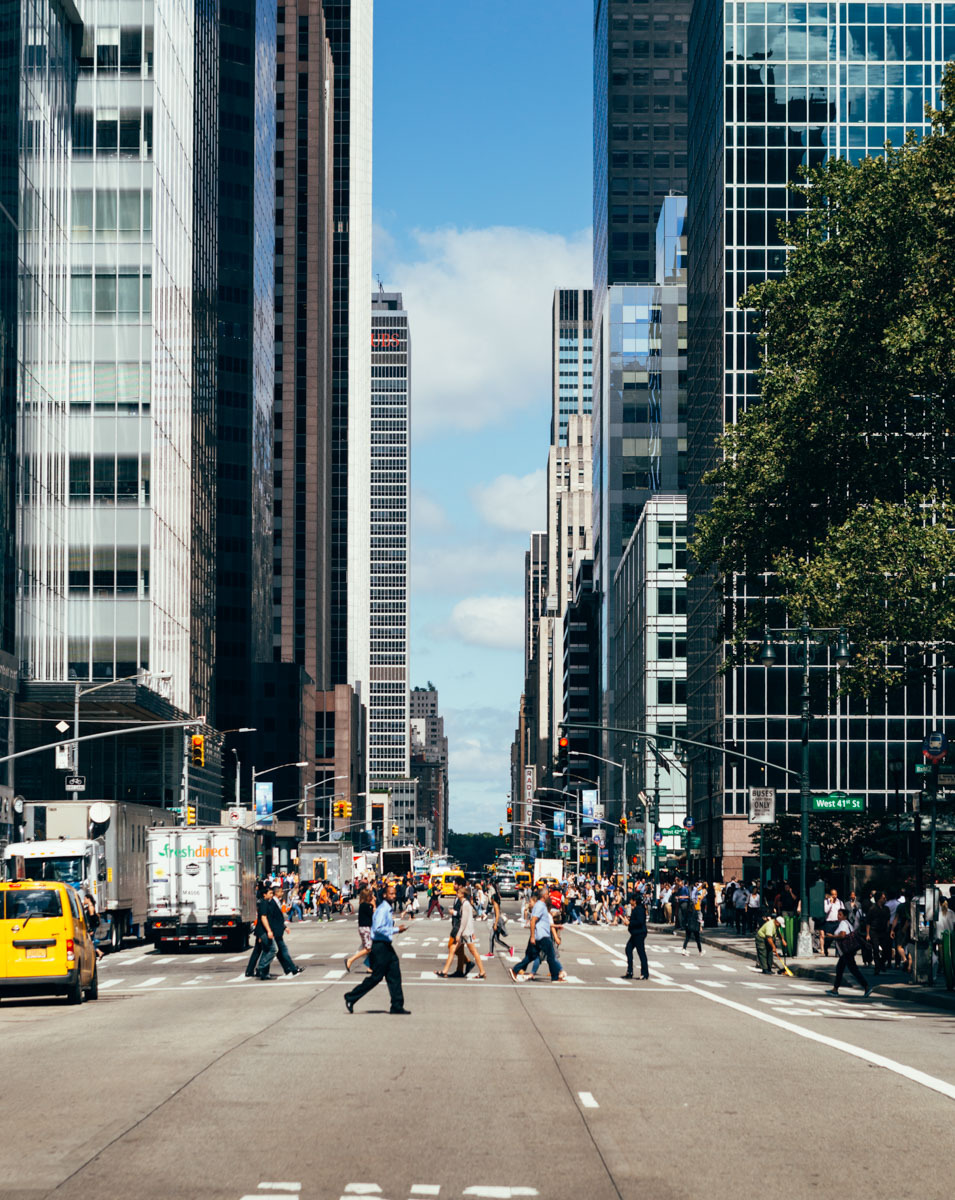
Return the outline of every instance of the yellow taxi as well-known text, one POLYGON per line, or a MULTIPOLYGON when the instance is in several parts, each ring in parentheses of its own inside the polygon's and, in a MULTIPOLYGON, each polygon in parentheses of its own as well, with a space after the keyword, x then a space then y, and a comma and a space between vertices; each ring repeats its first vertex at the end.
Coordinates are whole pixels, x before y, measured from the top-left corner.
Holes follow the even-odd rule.
POLYGON ((514 872, 516 882, 518 889, 521 889, 532 886, 532 877, 530 872, 518 870, 514 872))
POLYGON ((439 894, 442 896, 452 896, 456 895, 456 890, 459 884, 467 883, 464 871, 454 870, 440 871, 435 873, 439 883, 440 889, 439 894))
POLYGON ((97 999, 98 989, 95 947, 87 928, 79 895, 69 885, 52 881, 17 880, 0 883, 0 997, 16 994, 55 994, 65 996, 70 1004, 79 1004, 86 998, 97 999))

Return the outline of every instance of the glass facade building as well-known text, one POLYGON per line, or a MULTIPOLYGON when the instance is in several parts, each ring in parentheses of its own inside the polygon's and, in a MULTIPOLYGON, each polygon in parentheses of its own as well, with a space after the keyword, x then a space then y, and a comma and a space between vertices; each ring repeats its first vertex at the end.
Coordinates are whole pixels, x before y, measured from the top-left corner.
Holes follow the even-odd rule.
MULTIPOLYGON (((379 292, 371 298, 371 378, 370 629, 370 669, 367 698, 368 781, 403 779, 409 777, 410 747, 408 669, 408 583, 411 349, 408 317, 400 293, 379 292)), ((393 784, 394 815, 406 836, 414 837, 413 788, 410 810, 400 809, 399 795, 408 802, 408 793, 393 784)))
POLYGON ((692 0, 594 0, 594 311, 601 311, 604 290, 609 284, 643 282, 654 278, 654 233, 664 199, 670 193, 685 194, 687 185, 687 39, 692 0))
MULTIPOLYGON (((785 251, 776 224, 799 213, 799 198, 785 189, 799 170, 835 155, 858 161, 864 154, 880 154, 886 140, 901 144, 908 129, 925 129, 924 103, 935 102, 943 63, 955 55, 955 6, 948 4, 738 3, 703 0, 696 6, 690 44, 690 112, 693 135, 689 175, 690 334, 689 523, 709 502, 700 478, 715 460, 714 437, 756 398, 756 349, 748 314, 734 307, 747 286, 784 269, 785 251)), ((723 650, 714 639, 721 602, 710 578, 691 581, 688 602, 689 681, 688 714, 691 735, 798 770, 799 748, 799 670, 785 655, 773 671, 748 666, 720 675, 723 650)), ((896 691, 881 702, 831 699, 835 668, 823 651, 812 669, 813 713, 811 783, 813 790, 846 789, 865 795, 869 812, 880 812, 896 802, 888 763, 906 759, 905 746, 932 728, 949 704, 947 671, 934 690, 920 685, 896 691)), ((724 756, 703 754, 691 760, 691 794, 698 821, 714 818, 713 854, 726 870, 738 869, 747 852, 746 787, 775 785, 790 809, 799 804, 791 776, 750 764, 713 769, 724 756)), ((745 600, 745 584, 737 582, 732 599, 745 600)))

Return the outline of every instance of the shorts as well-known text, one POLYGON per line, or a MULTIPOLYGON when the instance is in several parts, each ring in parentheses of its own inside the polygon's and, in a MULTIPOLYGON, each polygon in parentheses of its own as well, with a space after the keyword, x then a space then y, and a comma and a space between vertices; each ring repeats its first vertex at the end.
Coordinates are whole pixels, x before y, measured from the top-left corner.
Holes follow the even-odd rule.
POLYGON ((362 947, 365 950, 370 950, 372 944, 371 931, 370 927, 359 927, 358 931, 362 947))
POLYGON ((462 935, 459 940, 464 944, 474 944, 476 939, 475 940, 475 935, 471 934, 466 935, 462 935))

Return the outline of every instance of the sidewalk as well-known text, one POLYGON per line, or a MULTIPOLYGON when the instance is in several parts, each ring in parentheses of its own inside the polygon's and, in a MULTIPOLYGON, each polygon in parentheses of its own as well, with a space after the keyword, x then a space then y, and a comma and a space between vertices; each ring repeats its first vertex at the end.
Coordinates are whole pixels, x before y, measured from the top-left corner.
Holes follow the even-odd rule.
MULTIPOLYGON (((955 1012, 955 992, 950 992, 945 988, 944 979, 934 985, 918 985, 910 983, 896 970, 884 972, 879 976, 860 962, 860 969, 873 988, 873 993, 883 999, 903 1000, 955 1012)), ((747 959, 755 963, 757 959, 753 935, 740 936, 721 927, 700 930, 703 943, 747 959)), ((789 957, 784 961, 795 976, 817 980, 833 986, 837 960, 834 954, 828 957, 814 955, 810 958, 789 957)), ((847 975, 843 981, 846 996, 859 995, 856 983, 847 975)), ((650 925, 651 932, 669 932, 666 926, 650 925)), ((682 930, 672 930, 674 937, 682 936, 682 930)))

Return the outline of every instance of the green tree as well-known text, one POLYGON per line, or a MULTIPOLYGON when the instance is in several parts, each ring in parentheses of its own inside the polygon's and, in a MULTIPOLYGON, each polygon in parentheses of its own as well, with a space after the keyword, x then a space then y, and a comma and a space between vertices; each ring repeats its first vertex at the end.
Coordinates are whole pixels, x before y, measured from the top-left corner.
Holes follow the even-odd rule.
MULTIPOLYGON (((915 648, 917 655, 955 650, 955 596, 947 581, 955 563, 955 518, 949 499, 955 492, 955 70, 951 63, 944 74, 941 110, 928 110, 931 132, 856 165, 835 158, 808 172, 804 183, 791 186, 805 198, 805 213, 784 232, 789 249, 785 276, 751 287, 739 304, 756 311, 760 345, 759 400, 719 439, 722 461, 705 477, 713 502, 697 522, 692 550, 700 572, 747 576, 749 595, 758 594, 764 582, 794 620, 806 613, 813 624, 847 625, 857 651, 847 682, 865 688, 891 680, 902 647, 915 648)), ((723 633, 741 647, 763 621, 763 604, 726 611, 723 633)))

